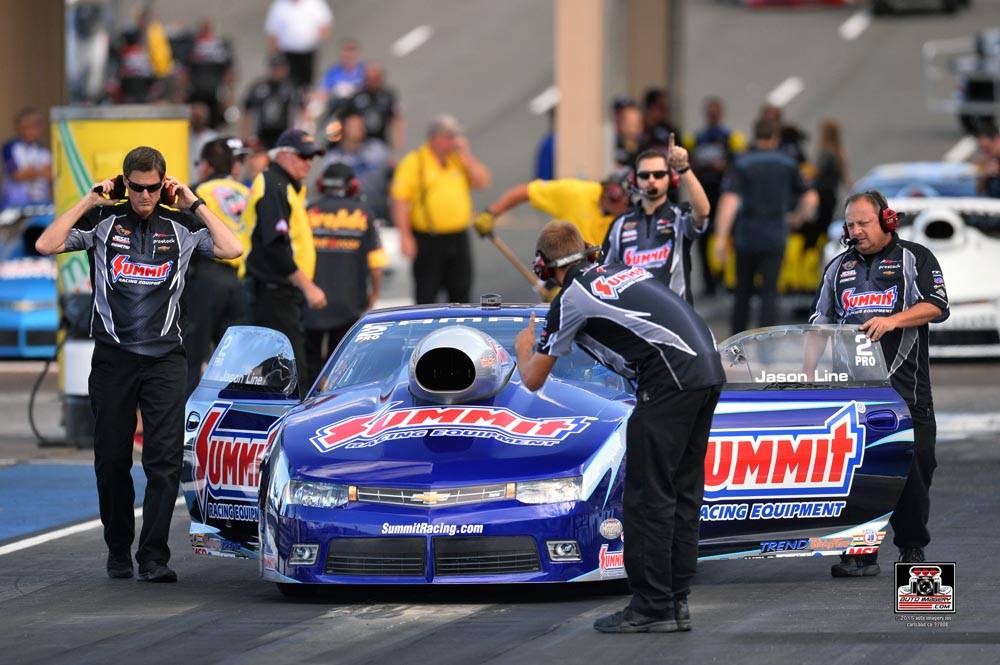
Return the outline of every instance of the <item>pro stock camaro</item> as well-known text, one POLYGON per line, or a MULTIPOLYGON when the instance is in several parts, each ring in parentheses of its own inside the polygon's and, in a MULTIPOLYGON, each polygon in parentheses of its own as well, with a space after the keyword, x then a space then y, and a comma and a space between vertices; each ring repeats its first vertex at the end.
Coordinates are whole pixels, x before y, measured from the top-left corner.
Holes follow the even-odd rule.
MULTIPOLYGON (((188 404, 183 487, 192 521, 190 539, 198 554, 259 559, 261 575, 289 592, 295 584, 426 584, 596 581, 624 577, 621 524, 626 421, 634 401, 630 386, 579 350, 556 363, 553 379, 537 394, 523 388, 512 355, 513 341, 533 308, 525 306, 406 307, 370 313, 350 331, 303 402, 297 398, 295 364, 286 338, 272 329, 230 327, 188 404)), ((729 381, 717 409, 707 453, 700 550, 703 560, 869 553, 878 547, 909 468, 914 444, 908 409, 890 386, 881 349, 851 328, 790 326, 745 332, 720 344, 729 381)), ((534 309, 544 321, 545 306, 534 309)))

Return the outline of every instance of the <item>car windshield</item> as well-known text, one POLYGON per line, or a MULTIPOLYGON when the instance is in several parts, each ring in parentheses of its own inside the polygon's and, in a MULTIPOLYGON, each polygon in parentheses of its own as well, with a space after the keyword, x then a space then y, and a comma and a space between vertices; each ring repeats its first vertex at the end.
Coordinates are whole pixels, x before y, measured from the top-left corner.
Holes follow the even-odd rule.
POLYGON ((244 326, 230 326, 215 350, 198 386, 221 391, 233 391, 285 395, 292 395, 297 384, 297 372, 290 343, 282 333, 269 329, 244 326))
POLYGON ((888 372, 880 345, 871 341, 854 326, 824 325, 794 325, 759 329, 732 336, 719 345, 728 384, 737 385, 742 389, 823 388, 865 385, 885 385, 888 380, 888 372))
MULTIPOLYGON (((419 340, 432 331, 448 325, 461 325, 481 330, 491 336, 515 358, 514 340, 517 334, 527 324, 524 316, 507 316, 430 318, 363 323, 353 329, 349 337, 342 342, 317 383, 316 392, 323 393, 361 384, 387 381, 396 378, 401 370, 406 367, 415 346, 419 340)), ((570 382, 608 398, 632 391, 622 377, 602 366, 576 347, 568 356, 560 358, 554 365, 552 377, 570 382)), ((536 335, 541 332, 546 319, 539 317, 536 335)))
POLYGON ((866 179, 855 188, 859 191, 877 190, 883 193, 887 198, 900 197, 945 197, 949 198, 977 196, 977 180, 971 177, 936 178, 924 180, 916 178, 904 178, 876 178, 866 179))

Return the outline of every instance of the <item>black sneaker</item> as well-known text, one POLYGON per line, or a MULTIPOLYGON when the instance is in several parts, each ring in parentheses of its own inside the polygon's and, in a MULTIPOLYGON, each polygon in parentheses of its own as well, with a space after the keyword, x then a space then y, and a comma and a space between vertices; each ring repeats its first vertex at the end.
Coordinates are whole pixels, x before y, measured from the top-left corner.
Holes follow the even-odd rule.
POLYGON ((880 568, 877 562, 877 554, 869 555, 841 555, 841 561, 831 567, 831 575, 834 577, 859 577, 876 576, 880 574, 880 568))
POLYGON ((623 610, 600 618, 595 621, 593 626, 597 631, 605 633, 669 633, 678 631, 677 623, 672 616, 662 619, 658 619, 646 616, 634 611, 629 606, 623 610))
POLYGON ((678 631, 690 631, 692 626, 690 617, 690 613, 687 594, 674 597, 674 613, 678 631))
POLYGON ((158 583, 174 583, 178 580, 176 573, 165 564, 157 562, 150 562, 140 566, 138 577, 138 581, 158 583))
POLYGON ((133 577, 133 566, 130 554, 114 554, 109 552, 106 566, 108 577, 114 579, 126 579, 133 577))
POLYGON ((910 563, 922 563, 926 561, 924 551, 922 547, 904 547, 899 549, 899 562, 910 563))

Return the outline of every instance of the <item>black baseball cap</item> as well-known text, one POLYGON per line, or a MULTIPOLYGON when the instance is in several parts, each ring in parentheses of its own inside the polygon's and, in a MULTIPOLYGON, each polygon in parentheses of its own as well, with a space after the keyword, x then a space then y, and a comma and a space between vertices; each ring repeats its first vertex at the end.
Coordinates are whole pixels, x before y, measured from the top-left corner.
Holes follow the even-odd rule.
POLYGON ((279 137, 275 145, 276 150, 282 148, 294 150, 300 157, 311 157, 324 154, 325 150, 317 144, 311 134, 300 129, 294 128, 284 130, 279 137))
POLYGON ((346 164, 341 162, 331 162, 324 170, 319 179, 319 183, 322 187, 330 189, 346 189, 355 175, 353 168, 346 164))

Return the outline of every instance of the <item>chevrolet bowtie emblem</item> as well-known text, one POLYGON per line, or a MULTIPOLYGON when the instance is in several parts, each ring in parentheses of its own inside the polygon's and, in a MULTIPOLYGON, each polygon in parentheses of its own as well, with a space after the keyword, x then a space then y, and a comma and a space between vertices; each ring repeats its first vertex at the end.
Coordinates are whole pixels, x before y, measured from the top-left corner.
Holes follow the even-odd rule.
POLYGON ((420 502, 426 505, 432 505, 437 503, 446 501, 452 495, 449 493, 441 493, 434 491, 430 491, 412 495, 410 497, 413 501, 420 502))

